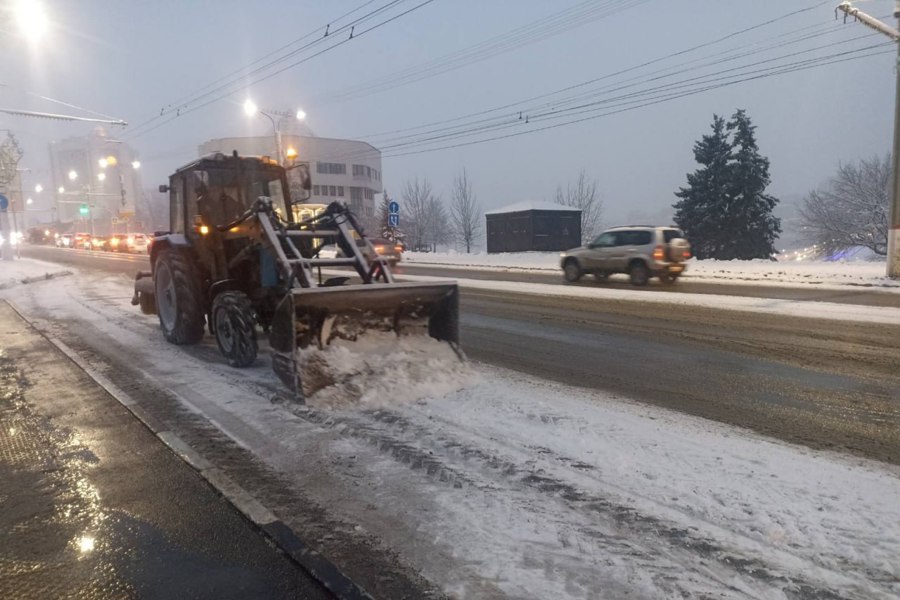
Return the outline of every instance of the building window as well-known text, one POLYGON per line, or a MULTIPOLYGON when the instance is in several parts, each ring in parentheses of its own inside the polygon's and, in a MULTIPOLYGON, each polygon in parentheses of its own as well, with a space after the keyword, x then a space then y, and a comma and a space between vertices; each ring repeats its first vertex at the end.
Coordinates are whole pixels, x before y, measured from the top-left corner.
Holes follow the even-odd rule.
POLYGON ((344 197, 344 187, 342 186, 337 186, 337 196, 340 197, 344 197))
POLYGON ((364 165, 353 164, 353 171, 352 173, 354 177, 360 177, 364 175, 365 167, 364 165))
POLYGON ((329 186, 329 195, 333 197, 337 196, 336 186, 331 185, 333 186, 329 186))
POLYGON ((318 185, 313 185, 313 195, 317 195, 316 196, 320 195, 320 186, 318 185))
POLYGON ((357 187, 350 187, 350 197, 351 203, 357 202, 361 203, 363 196, 362 192, 363 188, 357 187))
POLYGON ((317 173, 324 174, 330 174, 341 175, 346 174, 346 164, 340 163, 317 162, 316 165, 317 173))
POLYGON ((365 192, 365 199, 370 200, 374 200, 374 191, 368 188, 364 188, 365 192))

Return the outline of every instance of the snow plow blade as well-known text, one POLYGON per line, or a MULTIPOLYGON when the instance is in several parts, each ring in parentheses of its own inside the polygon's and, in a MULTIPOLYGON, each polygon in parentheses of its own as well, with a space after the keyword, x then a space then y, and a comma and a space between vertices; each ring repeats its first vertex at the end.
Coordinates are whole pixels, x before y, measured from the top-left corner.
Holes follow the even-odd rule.
POLYGON ((326 348, 334 339, 355 341, 357 337, 369 331, 394 332, 398 335, 425 335, 449 343, 459 356, 458 286, 454 283, 392 283, 295 289, 279 303, 272 320, 269 339, 272 350, 273 368, 280 379, 300 400, 304 399, 302 376, 297 367, 297 352, 310 347, 326 348))

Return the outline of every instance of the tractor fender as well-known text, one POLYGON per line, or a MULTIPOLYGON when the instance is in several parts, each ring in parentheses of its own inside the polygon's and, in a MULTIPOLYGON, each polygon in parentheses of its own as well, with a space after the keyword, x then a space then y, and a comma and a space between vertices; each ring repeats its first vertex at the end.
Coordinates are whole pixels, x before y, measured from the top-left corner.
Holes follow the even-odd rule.
POLYGON ((236 279, 225 279, 213 283, 209 288, 207 294, 207 312, 211 311, 212 304, 216 296, 221 293, 227 291, 241 291, 249 295, 250 287, 247 282, 236 279))
POLYGON ((184 234, 172 234, 170 233, 154 237, 152 245, 150 257, 151 263, 151 269, 155 271, 156 258, 162 250, 175 247, 178 248, 189 248, 193 246, 184 234))

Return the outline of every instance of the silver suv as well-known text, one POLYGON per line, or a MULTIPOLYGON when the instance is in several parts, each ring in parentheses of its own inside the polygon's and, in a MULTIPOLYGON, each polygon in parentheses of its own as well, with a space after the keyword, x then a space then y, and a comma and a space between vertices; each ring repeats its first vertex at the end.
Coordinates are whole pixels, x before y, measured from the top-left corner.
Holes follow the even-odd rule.
POLYGON ((593 274, 599 281, 605 281, 611 273, 628 273, 632 284, 640 286, 645 285, 651 277, 658 277, 662 283, 673 283, 686 269, 685 261, 691 256, 690 246, 681 230, 673 227, 629 226, 607 229, 587 245, 561 253, 561 265, 566 281, 576 282, 585 274, 593 274))

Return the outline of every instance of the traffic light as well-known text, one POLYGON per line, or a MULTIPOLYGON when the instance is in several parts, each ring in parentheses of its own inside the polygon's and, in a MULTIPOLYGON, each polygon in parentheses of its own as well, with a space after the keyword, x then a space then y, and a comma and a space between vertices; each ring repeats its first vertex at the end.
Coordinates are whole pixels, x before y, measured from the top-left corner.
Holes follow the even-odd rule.
POLYGON ((80 215, 83 216, 88 216, 89 212, 89 208, 87 204, 82 204, 79 209, 80 215))

